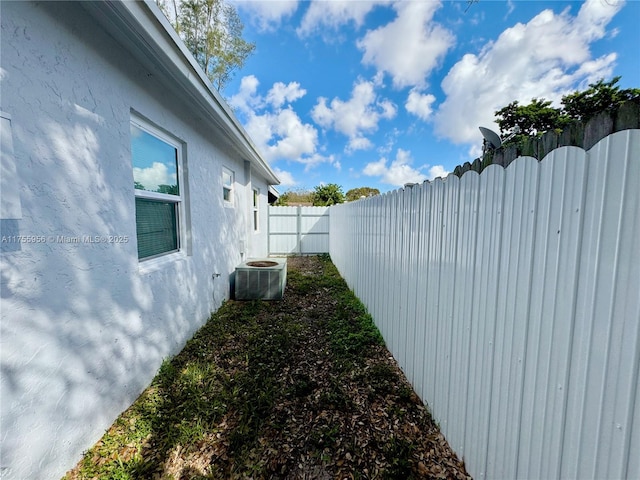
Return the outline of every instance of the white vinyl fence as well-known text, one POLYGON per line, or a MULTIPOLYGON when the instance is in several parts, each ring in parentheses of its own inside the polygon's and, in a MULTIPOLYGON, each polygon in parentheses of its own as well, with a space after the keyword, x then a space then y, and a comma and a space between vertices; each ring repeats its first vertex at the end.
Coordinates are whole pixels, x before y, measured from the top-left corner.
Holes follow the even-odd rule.
POLYGON ((320 254, 329 252, 329 207, 303 206, 269 206, 269 254, 274 255, 301 254, 320 254))
POLYGON ((330 256, 350 286, 368 308, 396 359, 439 423, 452 448, 463 458, 473 478, 506 479, 640 479, 640 130, 627 130, 608 136, 587 152, 574 146, 556 149, 541 162, 522 156, 508 167, 490 166, 481 175, 471 172, 360 201, 331 208, 330 256))

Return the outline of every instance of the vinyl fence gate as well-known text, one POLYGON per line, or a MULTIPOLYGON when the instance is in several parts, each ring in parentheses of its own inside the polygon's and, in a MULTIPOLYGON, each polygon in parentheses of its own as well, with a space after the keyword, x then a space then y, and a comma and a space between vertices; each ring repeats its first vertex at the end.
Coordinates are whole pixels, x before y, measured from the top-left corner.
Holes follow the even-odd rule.
POLYGON ((269 255, 287 255, 291 254, 308 255, 329 253, 329 207, 303 206, 269 206, 269 255))

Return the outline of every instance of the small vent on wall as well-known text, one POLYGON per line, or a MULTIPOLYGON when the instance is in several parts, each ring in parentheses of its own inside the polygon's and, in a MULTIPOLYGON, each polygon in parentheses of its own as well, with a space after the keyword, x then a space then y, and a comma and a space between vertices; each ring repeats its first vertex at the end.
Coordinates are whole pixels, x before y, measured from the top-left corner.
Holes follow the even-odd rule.
POLYGON ((257 299, 266 300, 273 300, 282 299, 286 283, 286 259, 254 259, 243 263, 236 267, 235 284, 235 296, 236 300, 253 300, 257 299))

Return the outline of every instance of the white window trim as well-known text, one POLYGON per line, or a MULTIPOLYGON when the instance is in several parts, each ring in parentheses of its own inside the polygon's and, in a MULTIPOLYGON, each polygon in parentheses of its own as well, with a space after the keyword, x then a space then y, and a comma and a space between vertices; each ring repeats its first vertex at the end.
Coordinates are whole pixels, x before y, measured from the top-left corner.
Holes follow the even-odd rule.
POLYGON ((223 203, 225 207, 234 207, 235 201, 234 203, 235 189, 235 172, 229 168, 222 166, 222 174, 221 176, 223 192, 223 203), (231 176, 231 184, 229 188, 225 184, 225 174, 231 176), (224 198, 224 191, 229 189, 229 200, 224 198))
MULTIPOLYGON (((131 112, 130 123, 140 129, 175 147, 177 154, 177 175, 179 190, 179 196, 137 189, 134 189, 135 197, 166 201, 177 204, 177 235, 178 249, 142 259, 138 258, 139 273, 147 273, 186 257, 186 235, 185 220, 186 216, 184 171, 183 158, 183 142, 156 126, 131 112)), ((132 156, 130 166, 134 167, 132 156)))
POLYGON ((253 233, 260 233, 260 224, 261 224, 259 215, 260 209, 259 205, 260 205, 260 188, 252 188, 252 204, 253 226, 253 233))
POLYGON ((2 195, 2 201, 0 204, 0 216, 3 220, 10 219, 18 220, 22 218, 22 209, 20 192, 19 188, 20 184, 14 153, 12 129, 12 120, 10 114, 0 111, 0 149, 2 174, 0 180, 2 195))

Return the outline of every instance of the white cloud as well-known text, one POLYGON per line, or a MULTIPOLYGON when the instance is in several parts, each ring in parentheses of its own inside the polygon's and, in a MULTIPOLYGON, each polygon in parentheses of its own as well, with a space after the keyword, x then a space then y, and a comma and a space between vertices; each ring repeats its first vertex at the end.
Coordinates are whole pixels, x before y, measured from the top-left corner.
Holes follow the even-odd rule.
POLYGON ((231 0, 233 4, 251 15, 251 22, 261 30, 266 31, 274 31, 281 23, 283 19, 291 17, 297 9, 298 5, 298 0, 231 0))
POLYGON ((272 169, 276 175, 280 180, 280 185, 285 187, 297 185, 299 182, 295 181, 293 176, 290 172, 279 169, 276 167, 272 169))
POLYGON ((316 149, 317 139, 317 131, 312 125, 303 123, 296 113, 292 109, 288 108, 272 113, 265 113, 261 115, 252 114, 246 125, 246 130, 262 152, 268 162, 283 159, 300 161, 302 156, 314 154, 316 149))
POLYGON ((397 108, 395 104, 389 100, 386 99, 379 102, 378 105, 382 111, 381 112, 380 116, 385 119, 389 119, 394 118, 397 112, 397 108))
POLYGON ((275 83, 264 98, 258 92, 259 82, 255 76, 251 75, 242 78, 238 93, 230 98, 229 103, 239 112, 245 115, 244 127, 268 163, 280 160, 291 160, 305 164, 309 168, 323 162, 333 162, 332 158, 323 157, 316 153, 318 141, 318 132, 314 126, 303 122, 289 104, 306 95, 306 90, 302 88, 298 82, 291 82, 287 84, 280 82, 275 83))
MULTIPOLYGON (((266 151, 270 142, 274 136, 274 131, 277 126, 277 122, 273 114, 266 113, 262 114, 251 112, 244 126, 247 132, 258 148, 259 151, 266 157, 266 151)), ((268 161, 273 159, 266 158, 268 161)))
POLYGON ((442 165, 436 165, 429 168, 429 175, 428 180, 432 180, 439 177, 444 178, 450 173, 450 172, 445 169, 442 165))
POLYGON ((337 168, 341 165, 337 160, 336 162, 334 155, 325 156, 318 153, 314 153, 314 154, 307 157, 300 158, 296 161, 305 165, 305 172, 309 172, 308 171, 323 163, 327 163, 337 168))
POLYGON ((380 155, 384 155, 390 153, 393 149, 398 140, 398 138, 401 133, 401 131, 396 127, 389 129, 385 132, 383 141, 385 142, 379 144, 376 150, 380 155))
POLYGON ((589 44, 606 36, 606 26, 622 6, 622 2, 611 4, 597 0, 589 0, 583 4, 576 16, 572 16, 567 9, 558 14, 546 9, 525 24, 519 23, 504 31, 495 42, 488 42, 478 54, 468 54, 452 67, 442 83, 442 87, 447 96, 434 116, 436 133, 455 142, 479 142, 478 125, 491 126, 495 111, 516 100, 526 104, 533 98, 544 98, 558 103, 561 96, 600 78, 610 76, 616 59, 615 52, 593 59, 589 44))
POLYGON ((415 89, 412 89, 409 94, 405 106, 406 110, 421 119, 426 121, 430 118, 433 112, 432 105, 436 99, 434 95, 430 94, 422 94, 415 89))
MULTIPOLYGON (((482 155, 482 149, 483 151, 482 143, 474 143, 469 146, 468 157, 469 158, 473 159, 478 158, 482 155)), ((467 160, 462 160, 463 162, 467 160)))
POLYGON ((245 114, 251 114, 266 108, 267 104, 271 106, 276 110, 280 109, 287 104, 291 103, 301 98, 306 94, 306 90, 302 88, 298 82, 291 82, 287 84, 280 82, 276 82, 268 92, 265 99, 258 93, 259 80, 253 75, 242 77, 238 93, 230 97, 229 104, 236 110, 245 114))
POLYGON ((306 94, 306 90, 301 88, 299 82, 291 82, 285 85, 283 82, 276 82, 267 94, 266 101, 276 108, 280 108, 286 103, 290 103, 302 97, 306 94))
POLYGON ((303 18, 300 26, 297 30, 298 35, 302 37, 308 36, 318 31, 324 32, 328 29, 333 30, 337 30, 338 28, 351 22, 358 28, 363 25, 366 15, 377 6, 390 4, 393 0, 361 0, 357 1, 349 0, 313 0, 310 4, 303 18))
POLYGON ((348 153, 349 152, 353 152, 359 150, 367 150, 373 147, 373 143, 368 139, 364 137, 357 136, 350 139, 346 149, 348 153))
POLYGON ((390 23, 368 33, 356 43, 363 52, 363 64, 372 66, 391 75, 394 87, 400 88, 408 86, 423 86, 426 78, 454 43, 454 37, 451 32, 433 21, 433 15, 442 4, 438 1, 402 1, 393 4, 397 14, 396 19, 390 23))
POLYGON ((449 173, 442 165, 435 165, 430 167, 426 165, 416 168, 412 167, 412 160, 410 152, 399 148, 396 154, 396 158, 389 165, 387 159, 383 157, 377 161, 368 163, 365 167, 362 173, 367 176, 378 177, 382 183, 394 186, 403 186, 408 183, 420 183, 426 180, 432 180, 439 177, 445 178, 449 173), (428 168, 428 176, 421 171, 428 168))
POLYGON ((420 183, 427 179, 427 176, 422 173, 419 169, 415 169, 411 166, 412 160, 409 152, 399 148, 396 155, 396 159, 392 161, 390 165, 387 165, 387 159, 383 157, 379 161, 368 163, 363 170, 364 175, 376 177, 380 177, 380 182, 395 186, 402 186, 407 183, 420 183))
POLYGON ((320 97, 312 112, 312 118, 321 126, 325 128, 331 128, 349 137, 348 150, 352 151, 372 147, 371 142, 363 135, 376 131, 380 120, 394 118, 397 112, 397 107, 387 99, 378 100, 374 90, 374 83, 361 80, 353 87, 351 99, 345 101, 335 98, 328 104, 326 98, 320 97))
POLYGON ((134 167, 133 170, 134 179, 145 187, 146 190, 153 191, 157 191, 160 184, 161 185, 177 185, 177 178, 175 173, 169 173, 169 170, 164 163, 157 162, 153 162, 151 167, 144 168, 134 167))
POLYGON ((253 75, 249 75, 242 78, 238 93, 230 97, 229 101, 229 105, 235 109, 243 113, 248 114, 252 113, 256 109, 261 107, 263 103, 262 98, 257 94, 257 90, 259 83, 258 79, 253 75))
POLYGON ((515 4, 513 0, 507 0, 507 4, 508 10, 505 16, 505 19, 508 18, 515 9, 516 8, 515 4))

